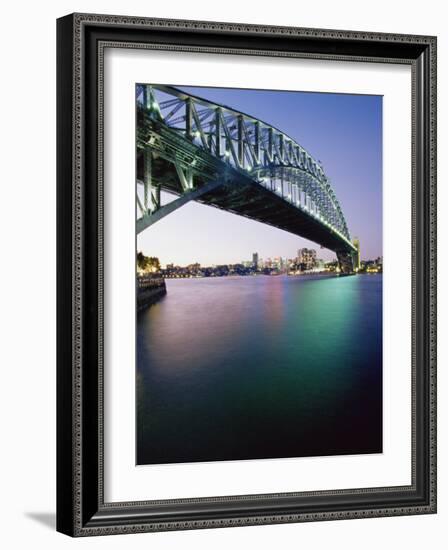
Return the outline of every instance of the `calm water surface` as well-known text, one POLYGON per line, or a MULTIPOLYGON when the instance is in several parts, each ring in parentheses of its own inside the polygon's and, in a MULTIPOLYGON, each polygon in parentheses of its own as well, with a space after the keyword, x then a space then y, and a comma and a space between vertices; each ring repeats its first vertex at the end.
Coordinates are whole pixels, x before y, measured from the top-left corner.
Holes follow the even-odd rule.
POLYGON ((167 295, 159 302, 139 315, 137 321, 137 460, 139 464, 382 452, 382 275, 359 275, 346 277, 304 276, 296 277, 276 276, 234 277, 167 280, 167 295))

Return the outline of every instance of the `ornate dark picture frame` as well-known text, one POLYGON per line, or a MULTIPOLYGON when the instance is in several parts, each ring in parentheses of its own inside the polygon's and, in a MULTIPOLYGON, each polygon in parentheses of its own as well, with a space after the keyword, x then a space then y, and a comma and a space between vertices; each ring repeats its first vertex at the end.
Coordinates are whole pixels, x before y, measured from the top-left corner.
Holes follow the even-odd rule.
POLYGON ((85 14, 72 14, 57 21, 57 158, 58 305, 57 400, 57 530, 72 536, 82 536, 170 530, 432 513, 436 512, 436 37, 248 25, 85 14), (103 480, 103 125, 103 52, 109 46, 124 48, 149 48, 176 51, 206 52, 371 62, 409 64, 412 69, 412 268, 412 399, 412 485, 297 493, 243 495, 231 497, 199 498, 159 501, 109 503, 104 501, 103 480))

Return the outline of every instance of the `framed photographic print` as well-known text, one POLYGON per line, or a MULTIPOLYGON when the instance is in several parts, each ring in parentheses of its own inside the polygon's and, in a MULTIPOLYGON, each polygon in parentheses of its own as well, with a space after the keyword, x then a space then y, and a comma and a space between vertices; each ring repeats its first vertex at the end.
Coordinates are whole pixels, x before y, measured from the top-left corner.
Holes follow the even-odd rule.
POLYGON ((431 37, 79 14, 58 19, 58 531, 76 536, 431 513, 436 512, 436 327, 435 232, 436 204, 436 39, 431 37))

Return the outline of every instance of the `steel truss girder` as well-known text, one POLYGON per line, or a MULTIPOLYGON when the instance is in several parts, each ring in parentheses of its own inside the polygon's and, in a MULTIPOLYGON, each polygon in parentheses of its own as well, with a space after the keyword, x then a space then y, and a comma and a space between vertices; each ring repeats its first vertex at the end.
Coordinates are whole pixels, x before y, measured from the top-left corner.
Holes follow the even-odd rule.
POLYGON ((138 219, 136 225, 137 235, 146 229, 169 214, 170 214, 188 202, 199 199, 200 197, 222 185, 223 182, 219 181, 212 181, 195 190, 187 191, 179 197, 171 202, 161 207, 153 213, 144 216, 138 219))
MULTIPOLYGON (((145 99, 144 106, 151 105, 146 114, 151 121, 175 132, 179 138, 179 143, 174 144, 174 149, 169 151, 165 142, 159 153, 166 158, 177 158, 175 165, 183 192, 192 188, 192 174, 210 172, 210 155, 220 162, 227 163, 232 168, 254 179, 256 174, 268 174, 281 180, 281 197, 302 207, 302 199, 310 213, 320 218, 344 237, 351 247, 350 237, 342 210, 328 179, 319 163, 297 143, 291 138, 271 125, 228 107, 193 96, 171 87, 143 85, 139 91, 145 99), (196 159, 201 159, 200 150, 207 154, 203 156, 209 161, 190 172, 192 159, 185 155, 180 141, 194 146, 194 151, 189 155, 196 159), (225 145, 224 154, 222 147, 223 141, 225 145)), ((157 131, 153 135, 155 142, 151 146, 161 149, 157 143, 157 131)), ((143 150, 147 143, 142 143, 143 150)))

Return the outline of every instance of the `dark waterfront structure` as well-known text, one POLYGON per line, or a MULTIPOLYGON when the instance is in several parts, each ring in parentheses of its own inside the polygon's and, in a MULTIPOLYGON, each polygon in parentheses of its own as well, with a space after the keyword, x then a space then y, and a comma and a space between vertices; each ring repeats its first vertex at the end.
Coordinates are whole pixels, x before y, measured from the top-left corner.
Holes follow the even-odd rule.
POLYGON ((146 274, 137 276, 137 310, 138 312, 155 303, 166 294, 166 286, 164 278, 159 274, 146 274))
POLYGON ((137 199, 140 216, 137 221, 137 234, 188 202, 193 200, 231 212, 284 230, 312 241, 336 253, 342 272, 353 272, 353 254, 357 251, 352 242, 342 210, 328 178, 320 164, 294 140, 270 124, 228 107, 214 103, 167 86, 137 85, 137 182, 143 191, 137 199), (178 196, 166 205, 161 205, 161 189, 178 196))

